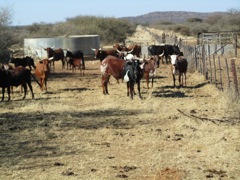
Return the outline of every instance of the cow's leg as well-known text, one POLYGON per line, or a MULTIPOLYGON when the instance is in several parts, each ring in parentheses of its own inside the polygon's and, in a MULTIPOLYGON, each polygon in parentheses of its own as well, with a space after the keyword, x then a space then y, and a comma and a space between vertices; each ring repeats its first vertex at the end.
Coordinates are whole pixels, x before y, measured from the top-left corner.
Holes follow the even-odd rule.
POLYGON ((27 91, 27 87, 26 83, 23 83, 22 86, 24 90, 24 95, 22 99, 25 99, 27 91))
POLYGON ((45 89, 47 93, 47 80, 46 78, 44 82, 45 84, 45 89))
POLYGON ((2 89, 2 97, 1 101, 5 100, 4 99, 5 88, 3 86, 2 89))
POLYGON ((173 78, 173 84, 175 88, 175 76, 176 75, 172 74, 173 78))
POLYGON ((62 61, 62 68, 63 70, 65 66, 65 62, 64 59, 60 60, 62 61))
POLYGON ((31 83, 32 82, 28 82, 28 86, 30 90, 32 95, 32 99, 34 99, 34 95, 33 90, 31 83))
POLYGON ((184 82, 185 86, 187 86, 186 81, 186 72, 182 73, 184 74, 184 78, 185 84, 184 82))
POLYGON ((40 78, 40 84, 41 88, 40 86, 41 91, 43 91, 43 82, 44 84, 43 79, 44 78, 40 78))
POLYGON ((146 79, 145 77, 147 85, 147 89, 149 89, 149 73, 146 73, 146 79))
POLYGON ((165 55, 166 64, 168 64, 168 55, 165 55))
POLYGON ((82 65, 83 71, 85 68, 85 62, 83 57, 82 59, 82 65))
POLYGON ((128 81, 127 83, 127 96, 129 96, 130 90, 130 85, 128 81))
POLYGON ((103 75, 102 76, 102 84, 103 94, 105 95, 106 94, 110 94, 108 93, 108 89, 107 85, 110 77, 103 75))
MULTIPOLYGON (((9 102, 11 98, 10 97, 10 86, 7 86, 8 99, 9 102)), ((5 92, 5 87, 4 90, 5 92)), ((4 96, 4 95, 3 94, 3 96, 4 96)))
POLYGON ((139 98, 142 99, 142 97, 140 91, 140 79, 137 83, 138 88, 139 98))
POLYGON ((155 55, 156 63, 156 67, 159 68, 160 66, 160 59, 158 55, 155 55))
POLYGON ((130 83, 127 83, 129 84, 130 94, 130 98, 133 99, 134 91, 134 84, 130 83))

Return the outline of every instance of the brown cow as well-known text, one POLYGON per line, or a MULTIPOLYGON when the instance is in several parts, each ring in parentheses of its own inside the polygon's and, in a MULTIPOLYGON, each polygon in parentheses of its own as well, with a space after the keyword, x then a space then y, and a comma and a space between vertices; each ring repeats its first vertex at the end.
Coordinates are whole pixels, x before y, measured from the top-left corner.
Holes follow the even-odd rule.
POLYGON ((143 62, 144 76, 146 80, 147 85, 147 89, 149 89, 149 79, 151 78, 152 83, 151 88, 153 88, 154 77, 156 76, 157 58, 156 60, 156 58, 152 56, 152 57, 149 58, 151 59, 144 59, 143 62))
POLYGON ((35 74, 40 81, 40 87, 42 92, 44 92, 44 88, 46 93, 47 91, 47 80, 50 73, 50 70, 49 65, 53 58, 49 58, 51 59, 44 59, 39 61, 36 66, 35 74))
POLYGON ((109 81, 109 79, 112 75, 118 82, 118 80, 123 78, 123 74, 122 74, 124 66, 126 63, 126 61, 122 59, 119 59, 113 56, 109 56, 105 58, 101 63, 102 83, 103 94, 109 94, 107 85, 109 81))
POLYGON ((75 72, 76 74, 76 68, 79 68, 81 76, 82 75, 84 75, 84 70, 82 62, 82 59, 80 58, 70 58, 69 61, 69 63, 72 68, 72 72, 75 72))
POLYGON ((188 65, 188 61, 182 56, 176 55, 172 55, 170 56, 171 58, 171 71, 172 71, 174 87, 175 87, 175 75, 179 75, 179 86, 184 86, 184 83, 186 87, 186 76, 188 65))
POLYGON ((133 44, 131 45, 127 46, 129 47, 123 46, 121 47, 123 48, 119 48, 119 47, 120 46, 114 45, 115 50, 118 52, 118 56, 120 56, 120 58, 125 59, 127 58, 125 57, 129 54, 133 54, 131 55, 135 56, 139 58, 141 54, 141 46, 133 44))
POLYGON ((100 59, 100 62, 104 61, 102 60, 104 59, 108 56, 111 55, 112 56, 116 56, 117 58, 117 51, 114 49, 110 49, 102 50, 101 48, 97 49, 93 49, 92 47, 92 49, 95 53, 95 57, 96 59, 100 59))
POLYGON ((2 87, 2 102, 4 99, 5 88, 7 88, 8 96, 8 102, 10 99, 10 87, 12 86, 16 86, 16 87, 20 85, 24 88, 24 94, 23 99, 25 99, 27 91, 27 83, 32 95, 32 98, 34 98, 33 89, 32 90, 31 79, 31 74, 30 70, 21 66, 18 66, 18 67, 11 69, 9 69, 7 70, 2 67, 1 69, 0 67, 0 87, 2 87))

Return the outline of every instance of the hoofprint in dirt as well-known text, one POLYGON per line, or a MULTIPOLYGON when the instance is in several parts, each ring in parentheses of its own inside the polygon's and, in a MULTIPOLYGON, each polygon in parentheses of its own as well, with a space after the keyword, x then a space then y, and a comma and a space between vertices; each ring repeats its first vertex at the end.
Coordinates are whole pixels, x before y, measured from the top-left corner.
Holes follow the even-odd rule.
POLYGON ((153 90, 147 90, 143 79, 141 85, 143 100, 135 96, 133 100, 127 97, 126 84, 121 82, 118 84, 115 79, 110 78, 109 95, 102 95, 99 61, 87 61, 86 65, 85 76, 65 70, 59 67, 51 74, 48 84, 49 90, 48 94, 42 94, 37 84, 33 83, 36 100, 33 100, 27 95, 26 100, 21 100, 21 93, 15 92, 11 102, 0 102, 0 179, 119 179, 123 178, 130 179, 217 179, 238 179, 240 175, 240 145, 239 138, 240 126, 239 103, 235 104, 228 100, 227 95, 216 90, 214 86, 207 83, 197 74, 187 74, 187 87, 181 88, 174 88, 169 65, 162 65, 158 68, 153 90))

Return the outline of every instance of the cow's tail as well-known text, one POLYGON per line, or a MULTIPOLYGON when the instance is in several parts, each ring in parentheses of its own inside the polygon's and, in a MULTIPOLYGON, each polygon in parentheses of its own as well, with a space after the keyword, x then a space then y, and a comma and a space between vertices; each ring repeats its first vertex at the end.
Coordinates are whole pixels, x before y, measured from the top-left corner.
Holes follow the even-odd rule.
POLYGON ((41 85, 33 74, 31 72, 31 75, 33 78, 37 83, 41 88, 41 85))
POLYGON ((124 76, 123 80, 125 81, 123 82, 129 82, 129 74, 128 76, 129 69, 124 76))

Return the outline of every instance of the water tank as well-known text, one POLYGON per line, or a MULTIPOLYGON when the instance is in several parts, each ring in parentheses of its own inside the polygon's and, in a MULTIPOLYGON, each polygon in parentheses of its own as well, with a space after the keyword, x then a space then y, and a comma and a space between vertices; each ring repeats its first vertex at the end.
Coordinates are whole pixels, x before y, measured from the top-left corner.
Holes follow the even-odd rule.
POLYGON ((25 38, 24 41, 24 55, 27 56, 38 57, 43 58, 47 57, 46 51, 42 48, 53 47, 53 49, 61 48, 64 50, 70 49, 72 51, 78 50, 82 50, 84 52, 84 56, 94 56, 94 50, 93 52, 91 48, 100 48, 100 39, 98 35, 74 35, 70 36, 62 37, 40 38, 25 38))

